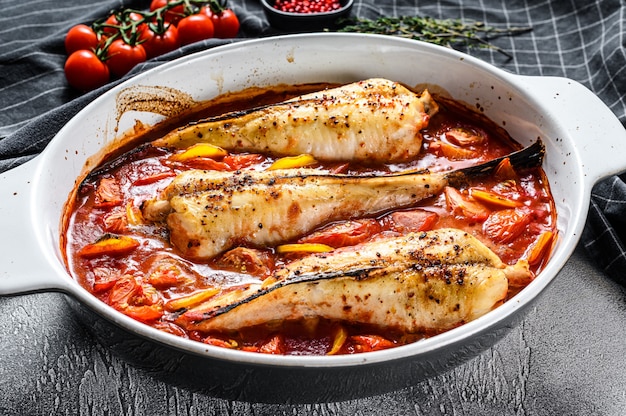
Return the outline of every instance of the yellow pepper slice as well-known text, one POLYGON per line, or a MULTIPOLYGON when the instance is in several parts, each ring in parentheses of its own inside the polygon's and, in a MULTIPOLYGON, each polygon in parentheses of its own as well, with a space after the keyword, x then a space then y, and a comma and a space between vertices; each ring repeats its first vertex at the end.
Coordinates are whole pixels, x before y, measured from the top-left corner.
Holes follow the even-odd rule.
POLYGON ((330 350, 326 355, 333 355, 337 354, 345 343, 348 337, 348 333, 344 326, 339 325, 333 332, 334 337, 333 338, 333 344, 330 350))
POLYGON ((185 308, 190 308, 199 304, 203 302, 212 297, 220 291, 216 288, 210 288, 205 290, 198 292, 193 293, 189 295, 173 299, 166 302, 165 307, 168 311, 174 311, 179 310, 185 308))
POLYGON ((512 208, 519 207, 523 205, 523 203, 503 196, 490 191, 473 188, 469 190, 472 198, 480 202, 488 204, 494 206, 504 208, 512 208))
POLYGON ((286 253, 299 253, 308 252, 315 253, 328 252, 333 250, 334 248, 325 244, 317 243, 296 243, 294 244, 285 244, 277 246, 276 249, 277 253, 283 254, 286 253))
POLYGON ((213 145, 208 143, 199 143, 191 146, 181 153, 176 154, 171 156, 170 160, 182 162, 195 158, 201 157, 210 158, 219 158, 228 155, 228 152, 224 149, 218 146, 213 145))
POLYGON ((294 168, 298 168, 315 164, 317 161, 312 155, 308 154, 303 154, 301 155, 288 157, 284 157, 277 160, 271 165, 268 168, 268 170, 287 169, 294 168))
POLYGON ((111 234, 106 234, 94 243, 88 244, 81 249, 78 254, 82 257, 91 258, 106 255, 111 255, 113 256, 126 254, 137 248, 140 244, 138 240, 128 236, 122 236, 111 234))

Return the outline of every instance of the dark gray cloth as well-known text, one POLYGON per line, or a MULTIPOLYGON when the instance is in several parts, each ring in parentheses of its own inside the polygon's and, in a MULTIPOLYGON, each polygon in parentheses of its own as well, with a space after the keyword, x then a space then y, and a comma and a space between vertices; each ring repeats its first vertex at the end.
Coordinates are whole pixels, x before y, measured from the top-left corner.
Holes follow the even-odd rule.
MULTIPOLYGON (((511 59, 493 50, 461 49, 499 67, 518 74, 561 76, 579 81, 600 97, 622 122, 626 124, 626 54, 622 43, 626 36, 626 5, 623 0, 573 0, 565 1, 483 0, 479 2, 458 0, 421 2, 416 0, 356 0, 352 16, 375 18, 380 16, 423 15, 439 18, 478 20, 495 27, 532 26, 532 32, 514 37, 502 37, 491 41, 512 55, 511 59)), ((0 0, 0 146, 0 171, 7 170, 28 160, 40 152, 66 122, 89 102, 112 86, 115 82, 82 96, 68 86, 64 78, 63 67, 66 56, 63 45, 64 35, 71 26, 80 23, 90 23, 107 15, 108 11, 122 7, 147 8, 150 1, 99 1, 43 0, 36 3, 0 0)), ((583 238, 584 245, 607 274, 622 284, 626 283, 626 219, 626 185, 623 177, 614 176, 598 184, 593 191, 589 217, 583 238)), ((258 1, 231 0, 230 5, 241 20, 241 31, 237 41, 281 33, 268 26, 258 1)), ((174 58, 231 41, 208 40, 178 50, 145 63, 134 69, 130 76, 174 58)))

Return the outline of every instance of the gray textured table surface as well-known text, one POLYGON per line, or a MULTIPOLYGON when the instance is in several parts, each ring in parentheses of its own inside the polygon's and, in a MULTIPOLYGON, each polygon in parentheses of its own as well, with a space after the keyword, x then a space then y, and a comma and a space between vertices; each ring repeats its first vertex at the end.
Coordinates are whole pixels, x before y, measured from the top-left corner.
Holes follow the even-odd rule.
MULTIPOLYGON (((580 247, 522 322, 503 339, 478 357, 446 373, 396 392, 343 402, 308 405, 273 405, 230 401, 195 392, 155 378, 118 357, 94 339, 70 309, 63 295, 50 293, 0 298, 0 415, 231 415, 235 414, 278 415, 626 415, 626 299, 624 289, 603 275, 580 247)), ((499 54, 480 53, 486 60, 518 74, 566 76, 578 80, 600 95, 616 114, 623 115, 624 2, 619 0, 521 1, 482 0, 478 2, 447 0, 424 2, 405 0, 360 0, 353 11, 364 16, 420 12, 439 17, 459 17, 483 19, 500 24, 533 25, 532 35, 498 40, 500 45, 514 54, 515 59, 506 62, 499 54)), ((60 40, 70 25, 97 17, 109 7, 141 1, 65 0, 26 2, 0 0, 0 136, 11 134, 44 111, 67 101, 70 94, 60 86, 64 82, 61 68, 65 58, 60 40), (51 20, 42 8, 62 17, 51 20), (20 82, 9 80, 8 73, 20 78, 20 82)), ((245 36, 264 34, 267 28, 257 0, 233 1, 244 18, 245 36)))
POLYGON ((113 355, 96 341, 73 314, 62 295, 49 293, 0 298, 0 415, 66 415, 81 414, 104 415, 230 415, 234 414, 277 415, 313 414, 320 415, 626 415, 626 299, 624 290, 603 276, 589 260, 583 250, 578 249, 552 284, 519 325, 494 347, 467 363, 437 377, 392 393, 342 402, 307 405, 274 405, 228 401, 176 387, 154 378, 113 355))

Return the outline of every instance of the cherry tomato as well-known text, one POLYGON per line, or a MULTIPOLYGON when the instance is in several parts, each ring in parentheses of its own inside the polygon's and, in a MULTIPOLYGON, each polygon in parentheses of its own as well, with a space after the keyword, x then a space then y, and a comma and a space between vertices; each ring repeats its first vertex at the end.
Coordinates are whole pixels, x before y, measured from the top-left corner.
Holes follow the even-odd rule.
POLYGON ((87 50, 79 50, 71 53, 65 64, 65 75, 68 82, 71 86, 82 91, 87 91, 95 89, 106 84, 110 78, 109 70, 106 64, 103 63, 93 51, 87 50))
MULTIPOLYGON (((169 22, 176 24, 184 17, 185 13, 185 9, 184 4, 180 4, 182 5, 175 6, 167 10, 164 15, 164 19, 169 22)), ((170 0, 153 0, 150 5, 150 11, 154 11, 161 8, 165 7, 167 4, 173 2, 170 0)))
POLYGON ((109 27, 112 26, 119 26, 120 24, 115 14, 113 14, 108 17, 104 23, 107 26, 102 29, 103 32, 108 35, 112 35, 116 33, 117 33, 118 29, 115 27, 109 27))
POLYGON ((124 75, 132 69, 136 65, 143 62, 147 59, 145 49, 140 44, 132 45, 125 43, 123 39, 117 39, 112 42, 108 49, 108 57, 106 61, 106 64, 113 75, 120 77, 124 75))
POLYGON ((78 50, 84 49, 87 50, 93 50, 99 45, 98 37, 91 27, 80 23, 79 25, 73 26, 68 32, 65 38, 65 48, 68 55, 78 50))
POLYGON ((194 14, 184 18, 179 22, 177 27, 178 29, 179 38, 181 45, 185 45, 193 43, 213 37, 214 31, 214 27, 211 18, 203 14, 194 14))
POLYGON ((225 9, 220 12, 214 12, 210 6, 202 6, 200 13, 204 14, 210 17, 214 26, 214 37, 225 39, 228 38, 233 38, 237 36, 240 26, 239 20, 235 13, 230 9, 225 9))
POLYGON ((153 30, 151 26, 146 26, 142 31, 140 36, 141 44, 144 48, 148 59, 170 52, 178 48, 180 45, 177 27, 169 23, 163 33, 158 34, 153 30))

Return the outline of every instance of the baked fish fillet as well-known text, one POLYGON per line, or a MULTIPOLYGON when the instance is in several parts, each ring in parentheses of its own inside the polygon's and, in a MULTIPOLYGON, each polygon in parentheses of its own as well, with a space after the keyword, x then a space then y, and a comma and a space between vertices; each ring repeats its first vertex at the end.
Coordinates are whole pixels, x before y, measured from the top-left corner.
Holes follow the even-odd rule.
POLYGON ((267 153, 284 156, 310 154, 319 160, 380 161, 401 161, 415 158, 421 149, 422 139, 420 130, 426 127, 430 118, 437 110, 437 105, 426 90, 419 96, 398 83, 383 79, 370 79, 335 88, 308 94, 280 103, 228 114, 196 122, 173 131, 162 138, 153 142, 153 146, 184 148, 200 142, 206 142, 231 150, 267 153))
MULTIPOLYGON (((329 222, 371 216, 390 210, 412 206, 420 201, 438 194, 447 186, 463 182, 468 176, 489 173, 503 158, 480 165, 455 171, 435 173, 415 172, 386 175, 349 175, 324 173, 311 169, 286 169, 282 170, 225 172, 205 170, 191 170, 180 173, 157 199, 143 202, 142 207, 143 217, 150 221, 166 221, 170 234, 170 241, 185 257, 196 260, 208 260, 229 249, 240 245, 261 247, 272 246, 300 237, 329 222)), ((540 164, 544 146, 538 141, 532 146, 508 156, 514 166, 540 164)))
POLYGON ((218 295, 202 304, 181 314, 176 322, 190 330, 215 331, 233 331, 258 325, 316 317, 397 329, 407 333, 444 331, 478 318, 500 304, 507 295, 509 273, 530 275, 527 262, 521 261, 513 266, 507 266, 486 246, 470 234, 457 229, 441 229, 395 238, 386 238, 355 246, 338 249, 328 253, 311 255, 288 264, 262 283, 218 295))

